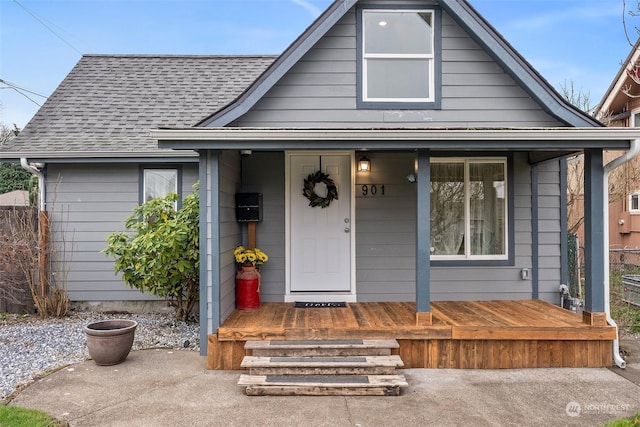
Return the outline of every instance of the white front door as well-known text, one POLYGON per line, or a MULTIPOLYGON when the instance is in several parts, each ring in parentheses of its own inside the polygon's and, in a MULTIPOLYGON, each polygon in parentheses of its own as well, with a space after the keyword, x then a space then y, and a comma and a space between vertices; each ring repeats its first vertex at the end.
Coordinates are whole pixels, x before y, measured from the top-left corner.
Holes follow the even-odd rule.
MULTIPOLYGON (((352 292, 352 239, 354 235, 352 224, 351 192, 352 182, 352 155, 348 153, 340 154, 327 153, 327 154, 290 153, 288 157, 289 163, 289 270, 289 289, 293 299, 302 300, 299 293, 311 294, 314 300, 331 300, 330 292, 347 293, 352 292), (337 187, 338 198, 325 208, 309 206, 309 200, 303 195, 304 179, 319 170, 327 174, 337 187)), ((321 197, 326 197, 326 185, 317 183, 314 191, 321 197)))

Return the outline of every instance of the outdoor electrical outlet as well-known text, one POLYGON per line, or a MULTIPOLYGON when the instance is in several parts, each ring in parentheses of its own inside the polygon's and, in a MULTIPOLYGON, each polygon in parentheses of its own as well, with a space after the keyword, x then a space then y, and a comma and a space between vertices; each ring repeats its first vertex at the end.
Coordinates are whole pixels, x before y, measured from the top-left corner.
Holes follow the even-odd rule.
POLYGON ((529 278, 529 269, 527 268, 522 268, 521 271, 521 279, 524 280, 528 280, 529 278))

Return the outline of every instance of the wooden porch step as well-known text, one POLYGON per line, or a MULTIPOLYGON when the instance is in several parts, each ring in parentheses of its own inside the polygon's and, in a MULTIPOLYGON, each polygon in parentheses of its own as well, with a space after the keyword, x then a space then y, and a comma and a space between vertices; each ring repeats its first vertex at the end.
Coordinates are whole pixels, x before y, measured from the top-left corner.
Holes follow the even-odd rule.
POLYGON ((240 366, 249 369, 249 375, 241 375, 238 385, 243 386, 247 395, 376 395, 381 396, 400 395, 400 387, 407 387, 405 376, 394 374, 396 368, 405 366, 398 355, 391 355, 391 350, 400 347, 395 339, 374 340, 350 339, 346 340, 265 341, 246 341, 245 350, 251 350, 253 356, 245 356, 240 366))
POLYGON ((400 388, 408 386, 404 375, 241 375, 237 385, 246 387, 245 391, 247 395, 255 396, 266 395, 305 395, 310 396, 333 395, 362 395, 395 396, 400 395, 400 388))
POLYGON ((347 374, 368 375, 392 375, 396 369, 405 366, 399 356, 395 355, 389 356, 322 356, 287 357, 277 356, 273 357, 255 356, 245 356, 240 367, 248 368, 251 375, 260 375, 315 374, 328 375, 332 374, 343 375, 347 374))
POLYGON ((383 356, 391 354, 391 349, 399 348, 398 342, 394 339, 375 340, 361 339, 352 339, 348 340, 301 340, 289 341, 281 340, 259 341, 247 341, 244 348, 252 351, 253 356, 290 356, 294 357, 315 356, 353 356, 360 355, 383 356))

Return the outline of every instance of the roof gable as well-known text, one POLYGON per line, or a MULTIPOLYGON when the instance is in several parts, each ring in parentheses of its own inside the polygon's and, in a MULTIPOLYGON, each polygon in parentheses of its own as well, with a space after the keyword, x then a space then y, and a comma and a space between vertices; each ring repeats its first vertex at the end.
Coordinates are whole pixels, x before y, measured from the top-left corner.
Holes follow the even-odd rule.
POLYGON ((200 122, 197 126, 213 127, 218 126, 224 126, 248 111, 269 89, 275 85, 282 76, 310 49, 346 13, 356 4, 358 0, 336 0, 291 44, 257 80, 244 91, 242 95, 224 108, 214 113, 200 122))
POLYGON ((471 36, 480 46, 484 47, 488 54, 496 60, 529 94, 535 100, 540 104, 542 108, 561 121, 571 126, 580 127, 601 126, 603 125, 584 112, 567 102, 488 22, 465 0, 440 0, 442 7, 464 28, 468 31, 471 36))
MULTIPOLYGON (((507 72, 544 111, 566 125, 579 127, 602 126, 599 122, 565 101, 539 73, 503 39, 501 35, 464 0, 438 0, 438 4, 507 72)), ((357 4, 359 0, 337 0, 274 62, 270 68, 239 97, 226 107, 216 112, 197 125, 204 127, 224 127, 248 112, 313 46, 320 39, 353 7, 357 4)))

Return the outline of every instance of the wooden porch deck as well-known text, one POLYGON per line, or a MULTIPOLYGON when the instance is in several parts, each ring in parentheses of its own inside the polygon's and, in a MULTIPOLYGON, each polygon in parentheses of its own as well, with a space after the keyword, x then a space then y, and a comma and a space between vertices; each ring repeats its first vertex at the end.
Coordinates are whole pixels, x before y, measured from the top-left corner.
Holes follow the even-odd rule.
POLYGON ((394 338, 401 344, 398 353, 408 368, 488 368, 579 367, 595 367, 610 366, 612 362, 612 341, 615 337, 615 329, 609 326, 591 326, 583 322, 582 316, 538 300, 521 300, 517 301, 489 301, 431 302, 432 326, 416 326, 415 302, 348 303, 346 308, 295 308, 293 303, 263 303, 257 311, 234 311, 218 330, 217 335, 210 335, 207 353, 208 369, 240 369, 240 362, 245 354, 244 342, 248 340, 308 340, 357 338, 380 339, 394 338))

